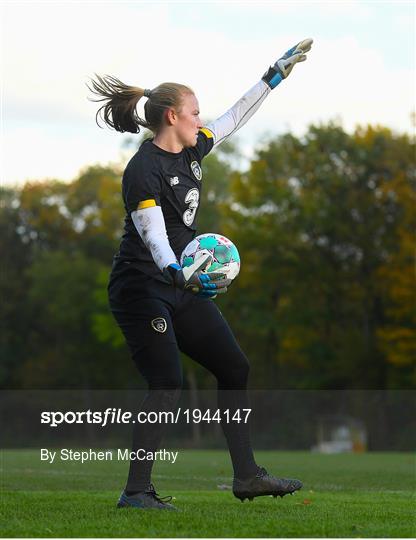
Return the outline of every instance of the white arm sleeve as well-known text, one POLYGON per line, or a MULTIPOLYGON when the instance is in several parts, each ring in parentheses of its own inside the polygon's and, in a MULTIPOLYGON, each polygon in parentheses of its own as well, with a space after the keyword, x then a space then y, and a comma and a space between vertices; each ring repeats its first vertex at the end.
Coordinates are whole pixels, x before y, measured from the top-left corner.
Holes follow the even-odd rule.
POLYGON ((206 126, 213 134, 214 142, 214 146, 219 144, 225 140, 244 125, 253 115, 258 109, 267 96, 271 92, 271 88, 261 79, 258 83, 247 92, 224 114, 216 120, 210 123, 206 126))
POLYGON ((162 272, 165 267, 174 263, 178 264, 177 259, 169 243, 163 214, 160 205, 132 211, 131 216, 134 224, 145 246, 149 249, 156 264, 162 272))

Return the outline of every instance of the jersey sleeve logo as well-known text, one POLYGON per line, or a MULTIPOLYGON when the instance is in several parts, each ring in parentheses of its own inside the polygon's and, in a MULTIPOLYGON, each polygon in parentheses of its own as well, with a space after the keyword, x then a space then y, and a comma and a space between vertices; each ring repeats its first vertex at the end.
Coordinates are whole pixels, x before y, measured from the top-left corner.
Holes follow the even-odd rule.
POLYGON ((191 164, 191 169, 194 175, 198 181, 201 181, 202 179, 202 170, 198 162, 197 161, 193 161, 191 164))
POLYGON ((183 220, 185 225, 189 226, 193 223, 195 216, 199 203, 199 190, 195 188, 191 188, 193 189, 189 190, 185 197, 185 201, 184 202, 188 204, 188 208, 183 214, 183 220))

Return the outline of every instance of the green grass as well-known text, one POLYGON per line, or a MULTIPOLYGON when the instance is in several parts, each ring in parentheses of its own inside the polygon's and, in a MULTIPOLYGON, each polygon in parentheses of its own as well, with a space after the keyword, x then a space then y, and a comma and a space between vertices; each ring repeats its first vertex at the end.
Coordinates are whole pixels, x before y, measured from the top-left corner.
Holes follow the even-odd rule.
POLYGON ((242 503, 227 490, 219 490, 218 485, 231 485, 231 471, 228 454, 218 451, 181 451, 175 464, 157 462, 152 478, 159 493, 175 495, 175 505, 182 511, 177 513, 114 508, 125 479, 128 464, 124 462, 96 462, 83 464, 58 462, 51 465, 40 462, 38 451, 15 450, 2 452, 2 475, 1 536, 6 537, 414 537, 416 533, 415 512, 415 460, 412 454, 387 453, 349 454, 327 456, 302 452, 256 452, 257 461, 276 475, 294 476, 304 480, 304 489, 293 497, 277 498, 265 497, 242 503))

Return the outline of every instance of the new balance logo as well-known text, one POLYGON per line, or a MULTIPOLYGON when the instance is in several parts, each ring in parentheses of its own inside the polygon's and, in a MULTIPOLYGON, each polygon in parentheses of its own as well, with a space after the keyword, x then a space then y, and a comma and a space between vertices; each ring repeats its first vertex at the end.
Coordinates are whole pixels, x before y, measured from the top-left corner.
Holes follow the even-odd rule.
POLYGON ((170 185, 173 186, 179 184, 179 179, 176 175, 175 177, 171 177, 170 180, 170 185))

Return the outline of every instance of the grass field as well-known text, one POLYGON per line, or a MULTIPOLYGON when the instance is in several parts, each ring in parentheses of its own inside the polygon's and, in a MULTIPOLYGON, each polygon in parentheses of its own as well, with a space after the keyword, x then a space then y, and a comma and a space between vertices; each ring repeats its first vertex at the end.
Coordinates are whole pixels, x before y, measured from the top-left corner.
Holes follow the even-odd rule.
POLYGON ((176 464, 160 462, 156 465, 153 478, 157 491, 163 495, 170 494, 175 496, 174 504, 182 511, 176 513, 127 509, 116 510, 115 505, 124 482, 128 466, 127 462, 60 462, 49 465, 39 460, 39 451, 2 451, 1 484, 2 488, 1 521, 1 537, 412 537, 416 536, 415 458, 412 454, 372 453, 357 455, 321 455, 303 452, 256 452, 257 462, 276 475, 297 477, 303 480, 305 488, 293 497, 277 498, 265 497, 241 503, 228 490, 217 486, 231 486, 231 471, 228 453, 219 451, 180 451, 176 464))

